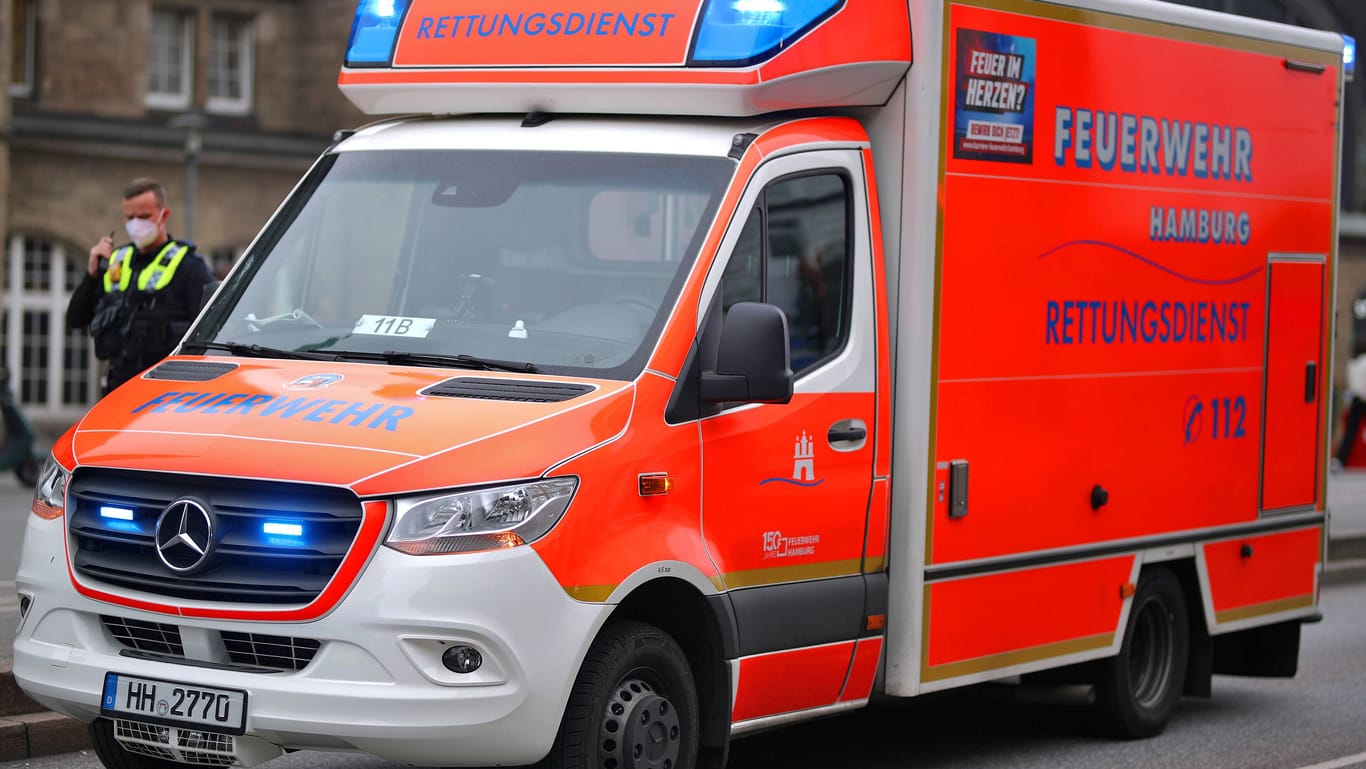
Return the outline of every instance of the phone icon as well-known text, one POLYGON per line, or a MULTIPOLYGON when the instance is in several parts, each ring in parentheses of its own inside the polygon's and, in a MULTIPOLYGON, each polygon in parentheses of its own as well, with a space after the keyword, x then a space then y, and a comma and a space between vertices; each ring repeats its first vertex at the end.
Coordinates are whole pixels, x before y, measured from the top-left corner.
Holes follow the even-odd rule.
POLYGON ((1200 436, 1202 424, 1203 403, 1195 396, 1190 396, 1186 402, 1185 411, 1185 444, 1188 445, 1200 436))

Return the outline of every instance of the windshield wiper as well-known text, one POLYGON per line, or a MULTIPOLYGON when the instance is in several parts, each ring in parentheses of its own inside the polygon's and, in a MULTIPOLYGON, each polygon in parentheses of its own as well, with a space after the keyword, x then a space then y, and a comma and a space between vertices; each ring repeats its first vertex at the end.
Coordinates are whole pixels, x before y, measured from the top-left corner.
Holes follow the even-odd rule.
POLYGON ((221 350, 245 357, 294 359, 298 360, 335 361, 340 360, 340 356, 336 354, 294 350, 287 350, 237 342, 189 342, 184 347, 221 350))
POLYGON ((366 352, 336 351, 340 357, 349 359, 378 360, 397 365, 409 365, 443 367, 444 366, 525 373, 533 373, 537 371, 533 363, 484 358, 463 354, 456 355, 399 351, 366 352))

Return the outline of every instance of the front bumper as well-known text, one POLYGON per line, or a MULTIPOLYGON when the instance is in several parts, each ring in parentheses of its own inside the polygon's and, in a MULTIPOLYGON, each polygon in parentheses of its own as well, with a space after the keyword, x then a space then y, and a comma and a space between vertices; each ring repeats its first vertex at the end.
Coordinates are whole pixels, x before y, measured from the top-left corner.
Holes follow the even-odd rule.
MULTIPOLYGON (((85 598, 73 588, 66 568, 64 520, 46 521, 30 515, 17 582, 18 591, 33 598, 14 643, 14 673, 21 687, 34 699, 59 712, 90 722, 98 716, 105 672, 248 691, 246 735, 284 749, 361 751, 398 763, 447 766, 533 763, 549 751, 580 663, 611 607, 571 600, 530 547, 466 555, 413 557, 380 546, 345 599, 328 615, 308 623, 272 623, 193 619, 143 611, 85 598), (317 654, 301 670, 268 673, 244 672, 224 664, 221 631, 319 640, 317 654), (185 657, 219 663, 213 668, 129 656, 103 617, 175 626, 180 632, 185 657), (455 674, 441 664, 441 651, 454 642, 479 648, 485 664, 472 674, 455 674)), ((165 601, 155 596, 129 594, 130 598, 165 601)))

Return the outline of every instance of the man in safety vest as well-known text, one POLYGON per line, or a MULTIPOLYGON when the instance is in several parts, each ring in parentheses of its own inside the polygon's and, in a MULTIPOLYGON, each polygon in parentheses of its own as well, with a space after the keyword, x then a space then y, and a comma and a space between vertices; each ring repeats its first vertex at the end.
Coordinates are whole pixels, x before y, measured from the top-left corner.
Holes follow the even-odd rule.
POLYGON ((166 231, 169 217, 164 186, 155 179, 144 177, 131 181, 124 190, 122 206, 126 230, 132 242, 115 250, 112 233, 90 248, 86 277, 71 296, 67 311, 67 326, 74 329, 89 326, 97 358, 110 361, 104 388, 106 394, 170 353, 199 311, 210 272, 204 260, 195 251, 194 243, 172 239, 166 231))

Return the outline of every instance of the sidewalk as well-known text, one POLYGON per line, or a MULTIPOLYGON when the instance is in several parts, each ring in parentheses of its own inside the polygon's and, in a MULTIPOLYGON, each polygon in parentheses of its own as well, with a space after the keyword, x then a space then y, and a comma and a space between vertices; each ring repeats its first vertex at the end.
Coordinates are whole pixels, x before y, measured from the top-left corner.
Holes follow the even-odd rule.
MULTIPOLYGON (((19 691, 10 672, 13 638, 18 622, 18 606, 13 579, 17 568, 24 521, 31 501, 31 491, 20 487, 10 474, 0 477, 0 559, 0 762, 86 749, 89 743, 85 726, 73 720, 42 710, 19 691)), ((1366 578, 1366 471, 1338 472, 1330 476, 1328 493, 1329 525, 1329 546, 1323 581, 1330 584, 1366 578)))
POLYGON ((1328 489, 1329 531, 1328 572, 1360 571, 1366 575, 1366 470, 1338 471, 1330 475, 1328 489))

